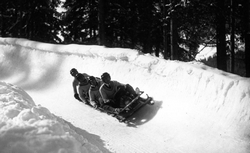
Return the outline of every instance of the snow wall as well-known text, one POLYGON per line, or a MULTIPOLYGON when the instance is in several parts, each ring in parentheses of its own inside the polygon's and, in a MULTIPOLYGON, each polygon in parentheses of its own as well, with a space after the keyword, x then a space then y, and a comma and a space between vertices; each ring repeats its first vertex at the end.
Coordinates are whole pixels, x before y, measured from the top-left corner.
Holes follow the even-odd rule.
POLYGON ((98 148, 94 145, 88 142, 88 140, 80 136, 72 129, 60 118, 52 114, 49 110, 44 107, 35 104, 31 97, 22 89, 10 84, 6 83, 0 81, 0 143, 1 153, 5 153, 16 152, 21 153, 44 152, 44 153, 49 152, 82 153, 94 152, 98 152, 98 148))
POLYGON ((113 79, 126 83, 130 83, 133 87, 140 85, 140 89, 146 92, 155 99, 163 102, 163 105, 169 106, 174 103, 187 113, 191 113, 193 117, 197 116, 198 120, 204 120, 204 126, 209 126, 216 131, 223 130, 225 135, 229 135, 233 137, 247 140, 250 136, 250 79, 228 73, 206 66, 200 63, 187 63, 176 61, 169 61, 146 55, 141 54, 135 50, 127 49, 107 48, 100 46, 91 46, 71 44, 69 45, 56 45, 31 41, 24 39, 0 38, 0 49, 7 47, 11 49, 5 53, 5 57, 0 57, 5 62, 0 65, 1 74, 0 79, 7 77, 14 77, 13 74, 21 76, 14 83, 22 84, 22 87, 29 88, 35 83, 37 87, 41 88, 56 80, 56 73, 64 73, 69 76, 69 71, 73 66, 81 72, 89 73, 95 76, 99 76, 105 71, 110 73, 113 79), (130 75, 136 75, 142 76, 136 79, 130 79, 130 75), (49 75, 51 79, 44 80, 42 76, 49 75), (176 101, 169 101, 170 97, 176 98, 176 101), (28 78, 35 75, 38 76, 35 78, 28 78), (237 133, 237 135, 230 135, 230 133, 237 133), (11 59, 19 59, 17 62, 11 59), (194 109, 188 109, 191 105, 194 109), (214 121, 210 121, 211 117, 214 121))

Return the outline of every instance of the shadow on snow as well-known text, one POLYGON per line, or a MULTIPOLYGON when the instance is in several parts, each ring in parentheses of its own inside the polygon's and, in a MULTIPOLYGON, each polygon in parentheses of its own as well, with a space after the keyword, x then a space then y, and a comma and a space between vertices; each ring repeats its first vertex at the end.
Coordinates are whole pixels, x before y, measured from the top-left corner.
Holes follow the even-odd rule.
POLYGON ((94 146, 92 146, 91 145, 93 145, 93 144, 97 147, 98 147, 99 150, 104 153, 112 153, 106 148, 105 147, 104 141, 100 138, 100 136, 89 133, 86 131, 80 128, 76 127, 71 123, 67 121, 63 120, 66 124, 68 124, 71 129, 75 131, 78 135, 83 136, 83 138, 87 139, 90 144, 90 145, 90 146, 85 146, 87 147, 85 148, 90 149, 90 150, 87 151, 92 152, 94 151, 92 150, 91 151, 91 147, 95 150, 96 150, 94 146))
POLYGON ((158 111, 161 107, 162 103, 162 101, 155 101, 154 105, 146 105, 141 108, 138 110, 131 116, 127 119, 127 125, 131 127, 136 127, 144 124, 148 122, 152 119, 153 119, 155 115, 156 115, 158 111))

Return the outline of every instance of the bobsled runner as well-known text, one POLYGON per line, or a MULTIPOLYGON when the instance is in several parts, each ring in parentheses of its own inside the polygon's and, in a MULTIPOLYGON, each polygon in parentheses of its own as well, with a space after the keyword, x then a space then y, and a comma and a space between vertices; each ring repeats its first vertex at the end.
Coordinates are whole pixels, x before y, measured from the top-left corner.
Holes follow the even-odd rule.
POLYGON ((146 98, 142 98, 141 96, 144 92, 139 90, 139 88, 136 88, 136 90, 137 96, 133 98, 129 98, 129 97, 127 98, 131 100, 128 102, 127 103, 119 112, 119 113, 114 114, 113 116, 117 118, 120 122, 126 122, 129 117, 130 117, 136 112, 143 107, 148 104, 153 106, 154 102, 153 98, 148 96, 148 94, 146 98))

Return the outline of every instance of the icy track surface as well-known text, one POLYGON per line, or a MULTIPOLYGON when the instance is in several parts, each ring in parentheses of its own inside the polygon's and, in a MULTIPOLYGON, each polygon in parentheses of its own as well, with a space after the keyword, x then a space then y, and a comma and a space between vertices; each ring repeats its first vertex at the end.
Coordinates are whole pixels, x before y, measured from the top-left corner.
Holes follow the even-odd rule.
POLYGON ((6 149, 4 153, 15 152, 34 152, 38 150, 42 152, 101 152, 108 153, 112 152, 121 153, 220 153, 250 153, 250 79, 244 78, 196 63, 186 63, 175 61, 167 61, 147 55, 142 55, 134 50, 115 48, 107 48, 99 46, 69 45, 55 45, 31 41, 23 39, 5 38, 0 38, 0 146, 0 150, 6 149), (109 72, 112 78, 123 83, 129 83, 134 87, 138 87, 156 100, 155 105, 151 106, 146 106, 134 115, 131 125, 122 124, 112 117, 84 105, 73 98, 72 79, 68 71, 73 67, 90 75, 99 76, 104 72, 109 72), (54 142, 50 146, 48 142, 54 142), (36 148, 30 148, 33 144, 36 148))

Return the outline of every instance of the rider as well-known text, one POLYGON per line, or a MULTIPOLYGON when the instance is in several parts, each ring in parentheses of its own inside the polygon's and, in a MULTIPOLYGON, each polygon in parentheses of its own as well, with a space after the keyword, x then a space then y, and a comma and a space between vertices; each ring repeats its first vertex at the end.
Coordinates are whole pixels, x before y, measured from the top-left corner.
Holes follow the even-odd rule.
POLYGON ((89 82, 91 85, 89 91, 89 96, 90 104, 95 108, 102 107, 103 105, 103 100, 99 91, 100 88, 102 84, 102 82, 100 78, 97 78, 93 76, 90 76, 89 78, 89 82))
POLYGON ((99 90, 100 92, 105 105, 107 110, 109 111, 113 111, 114 113, 114 108, 118 108, 119 109, 115 109, 115 112, 119 113, 123 104, 116 98, 121 98, 116 96, 116 95, 120 89, 121 91, 122 89, 123 93, 129 94, 129 96, 133 98, 136 96, 136 92, 134 91, 133 87, 128 84, 123 84, 113 80, 111 82, 111 78, 109 73, 106 72, 101 75, 102 82, 103 80, 103 85, 101 86, 99 90))
POLYGON ((76 76, 76 78, 79 83, 78 89, 79 95, 79 99, 80 97, 81 101, 87 104, 89 103, 89 97, 88 93, 90 88, 90 84, 88 78, 82 74, 80 73, 79 72, 76 76))
MULTIPOLYGON (((81 98, 80 100, 79 95, 77 91, 77 87, 79 84, 79 82, 76 78, 76 77, 78 73, 77 69, 76 68, 72 68, 70 71, 70 73, 74 78, 73 82, 72 83, 75 100, 76 99, 80 101, 81 101, 81 98)), ((90 76, 89 75, 85 73, 81 73, 86 77, 90 76)))

